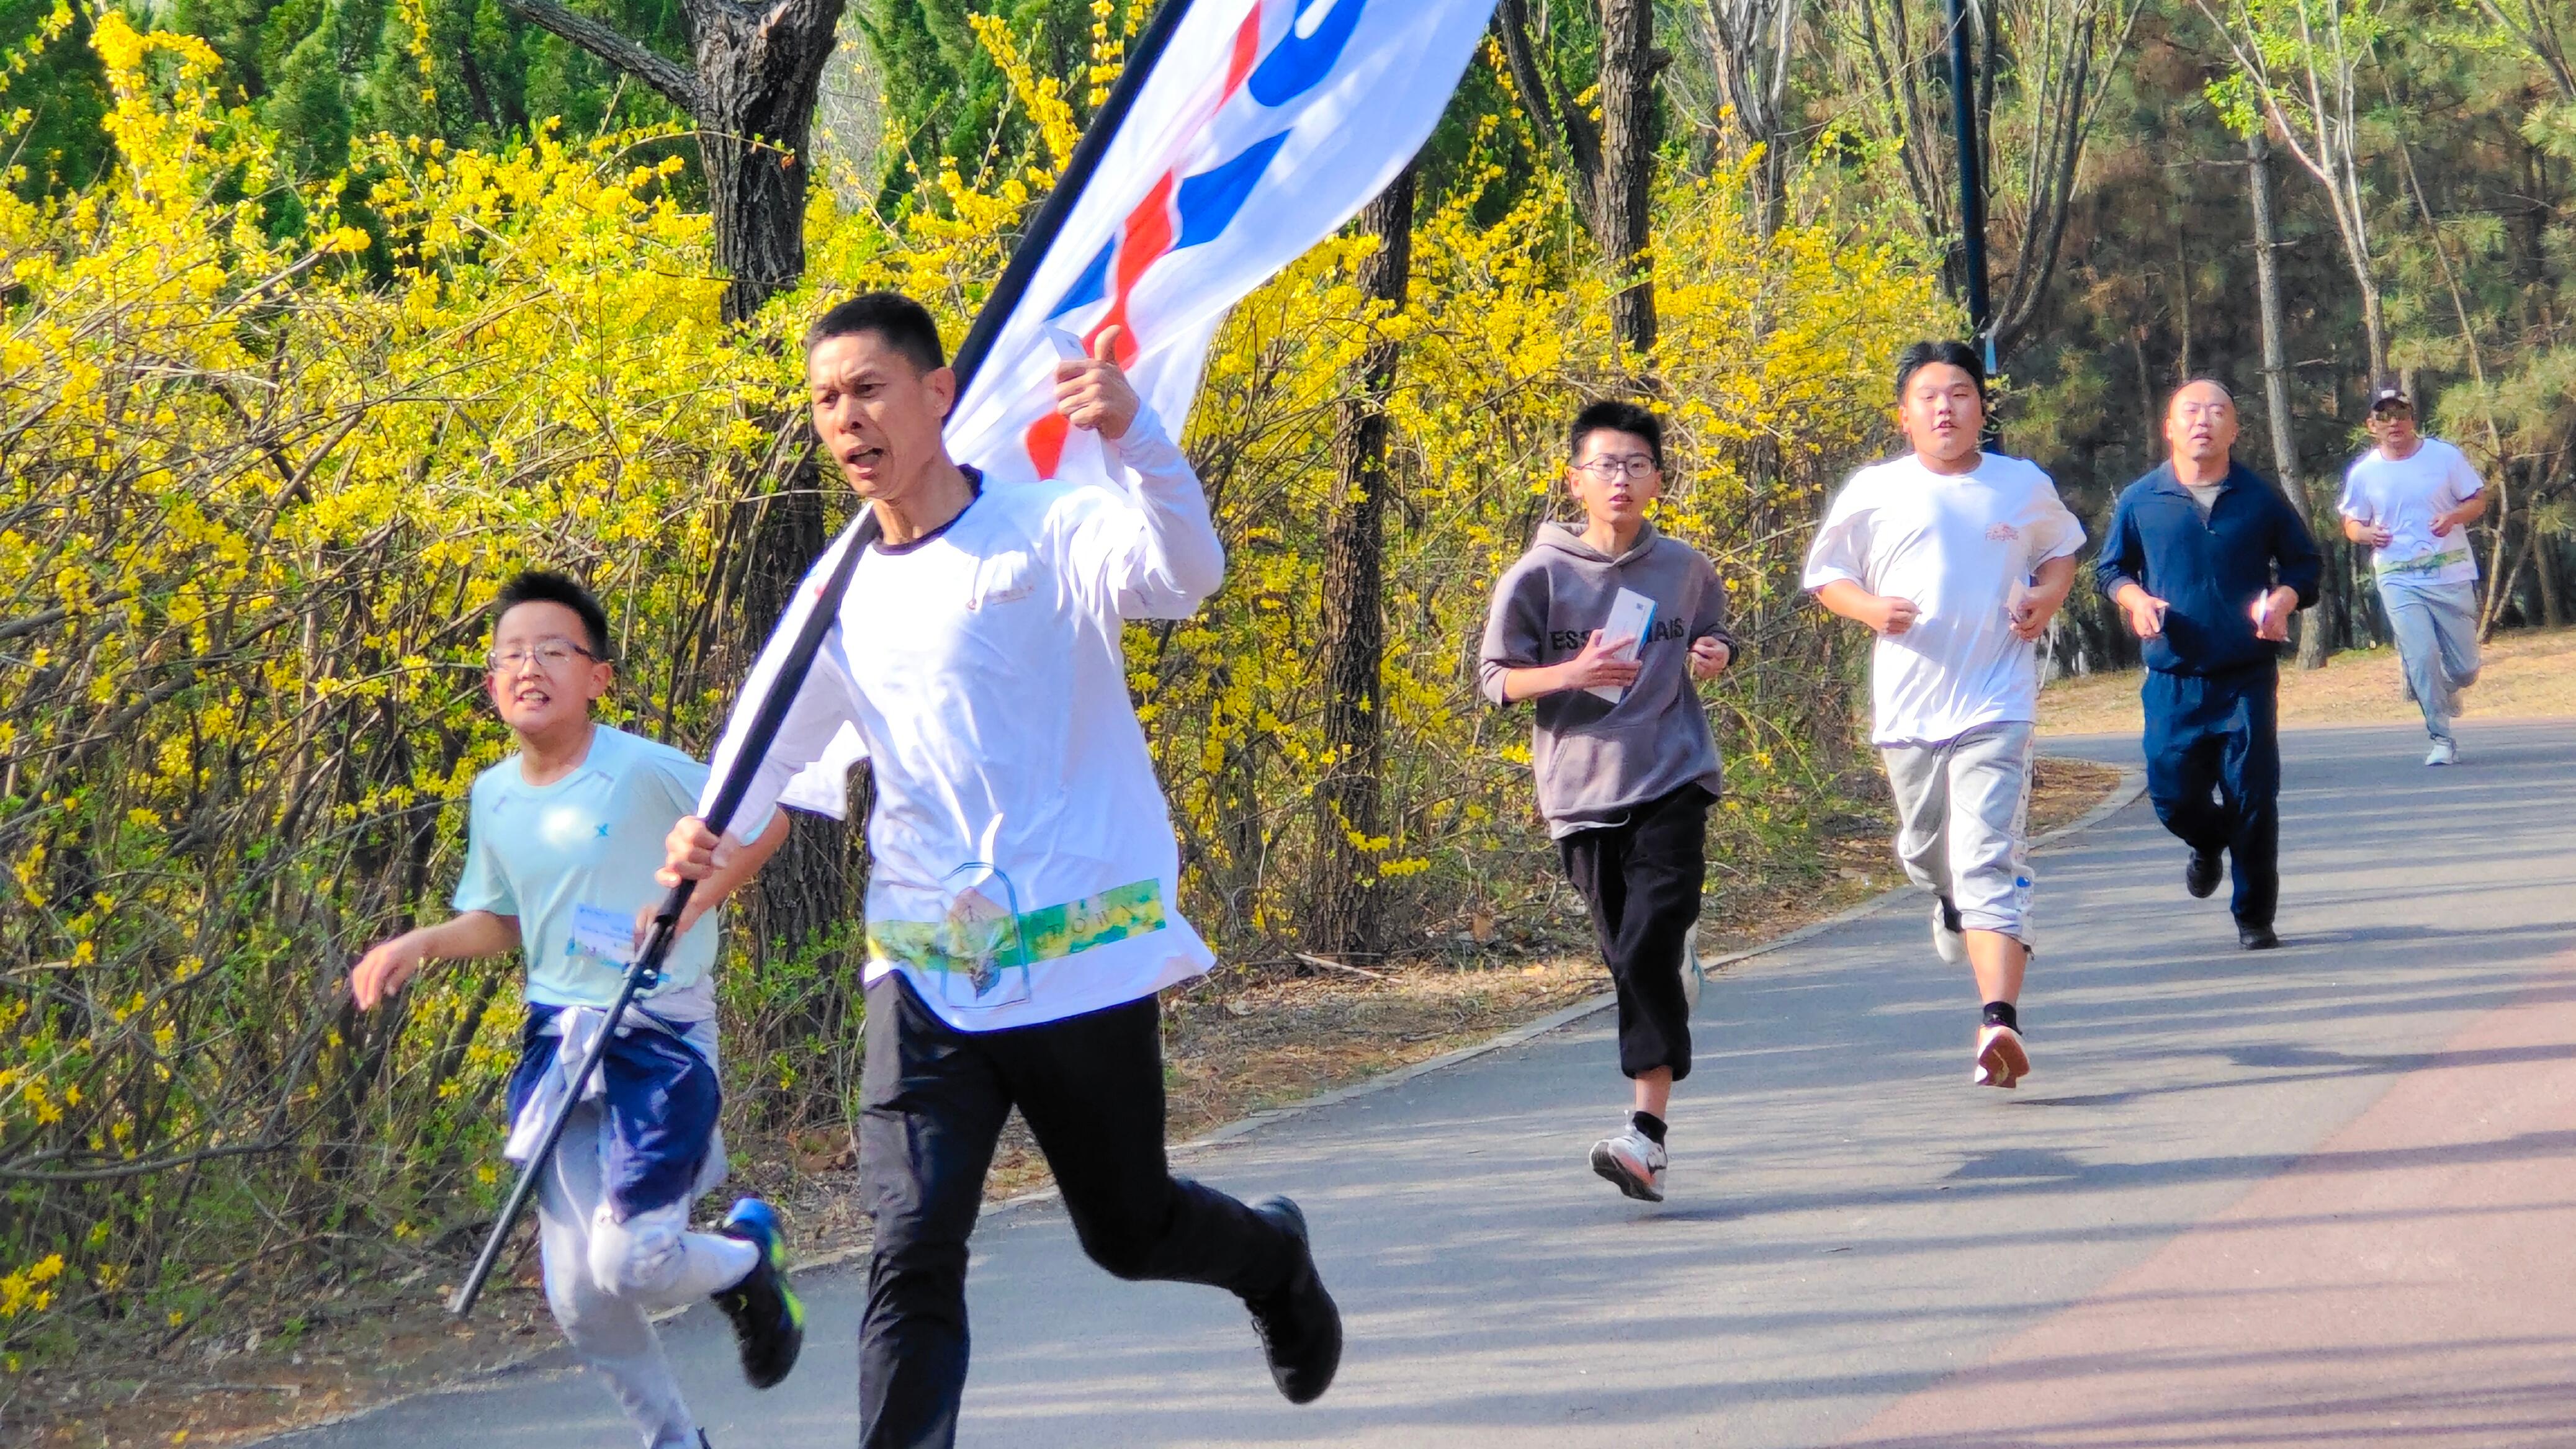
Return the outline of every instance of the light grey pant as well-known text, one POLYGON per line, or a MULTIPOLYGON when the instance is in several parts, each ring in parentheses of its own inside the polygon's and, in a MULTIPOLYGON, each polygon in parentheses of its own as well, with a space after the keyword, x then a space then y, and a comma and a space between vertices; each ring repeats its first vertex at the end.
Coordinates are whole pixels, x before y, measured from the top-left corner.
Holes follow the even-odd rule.
POLYGON ((1946 742, 1884 746, 1881 752, 1900 820, 1895 852, 1912 882, 1952 902, 1965 929, 2000 932, 2030 945, 2035 944, 2029 920, 2033 880, 2028 862, 2027 822, 2035 731, 2030 722, 2002 722, 1974 728, 1946 742))
POLYGON ((2379 579, 2379 591, 2401 659, 2406 681, 2421 709, 2429 736, 2437 741, 2452 740, 2451 723, 2459 708, 2458 692, 2476 682, 2480 671, 2479 615, 2475 582, 2419 583, 2395 575, 2379 579))
POLYGON ((697 1449, 696 1425, 683 1400, 648 1314, 710 1296, 740 1281, 756 1265, 758 1249, 741 1239, 687 1231, 689 1202, 678 1202, 618 1220, 606 1195, 601 1107, 595 1100, 577 1105, 540 1184, 538 1215, 544 1283, 552 1313, 578 1355, 607 1378, 611 1392, 640 1432, 646 1449, 697 1449))

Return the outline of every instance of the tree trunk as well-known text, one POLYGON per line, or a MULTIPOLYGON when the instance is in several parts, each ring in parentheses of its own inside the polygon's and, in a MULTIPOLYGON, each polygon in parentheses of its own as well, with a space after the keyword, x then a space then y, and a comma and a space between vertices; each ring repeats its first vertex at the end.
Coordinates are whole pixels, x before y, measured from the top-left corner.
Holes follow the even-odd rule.
MULTIPOLYGON (((1385 936, 1377 853, 1358 842, 1382 833, 1382 543, 1388 425, 1385 407, 1400 355, 1397 342, 1383 334, 1371 342, 1363 358, 1361 387, 1339 404, 1336 495, 1324 542, 1322 623, 1325 688, 1323 734, 1331 765, 1317 788, 1319 848, 1313 938, 1327 954, 1376 956, 1384 952, 1385 936)), ((1363 296, 1400 312, 1408 297, 1416 172, 1410 166, 1361 213, 1362 228, 1381 245, 1359 268, 1363 296)))
MULTIPOLYGON (((2259 130, 2246 137, 2256 256, 2263 373, 2270 440, 2278 482, 2286 497, 2302 510, 2312 529, 2318 527, 2324 511, 2305 489, 2299 464, 2291 408, 2284 314, 2279 282, 2276 235, 2271 209, 2268 137, 2259 130)), ((2297 660, 2301 669, 2320 669, 2327 661, 2329 642, 2324 597, 2334 580, 2321 574, 2319 603, 2303 612, 2297 660)))
POLYGON ((1600 93, 1603 116, 1602 169, 1595 237, 1614 276, 1635 278, 1611 298, 1613 330, 1624 346, 1638 355, 1641 367, 1655 345, 1657 326, 1651 277, 1646 275, 1654 149, 1653 81, 1660 62, 1653 49, 1653 0, 1604 0, 1600 93))
MULTIPOLYGON (((2498 476, 2486 489, 2491 505, 2484 521, 2491 527, 2493 540, 2484 579, 2488 592, 2483 604, 2481 639, 2490 634, 2513 592, 2513 578, 2503 570, 2513 518, 2510 469, 2499 469, 2498 476)), ((2519 571, 2521 560, 2517 557, 2514 570, 2519 571)), ((2413 395, 2411 379, 2408 392, 2413 395)))
MULTIPOLYGON (((2535 539, 2533 569, 2542 607, 2544 626, 2554 629, 2561 626, 2565 617, 2559 591, 2557 539, 2544 535, 2535 539)), ((2541 532, 2536 520, 2532 525, 2536 533, 2541 532)))
POLYGON ((1763 240, 1768 241, 1778 230, 1784 217, 1789 140, 1781 119, 1798 7, 1794 0, 1708 0, 1705 23, 1710 59, 1731 119, 1745 146, 1763 148, 1750 180, 1755 192, 1751 209, 1763 240))
MULTIPOLYGON (((2514 555, 2511 568, 2494 578, 2483 614, 2478 636, 2481 645, 2488 642, 2501 622, 2504 610, 2516 601, 2523 567, 2533 557, 2538 541, 2537 531, 2526 526, 2524 547, 2514 555)), ((2496 531, 2498 544, 2493 556, 2498 564, 2503 558, 2506 529, 2500 524, 2496 531)))
POLYGON ((1525 0, 1498 0, 1493 26, 1501 37, 1513 82, 1532 125, 1564 160, 1577 208, 1597 235, 1599 207, 1597 195, 1602 164, 1600 132, 1584 109, 1565 93, 1551 60, 1542 57, 1536 47, 1525 0))
POLYGON ((1654 0, 1602 0, 1603 46, 1598 79, 1602 122, 1598 128, 1559 82, 1552 64, 1534 45, 1525 0, 1499 0, 1495 20, 1515 85, 1534 126, 1563 155, 1585 222, 1614 278, 1634 278, 1612 296, 1610 309, 1615 337, 1644 364, 1657 333, 1651 275, 1643 275, 1649 237, 1654 145, 1653 82, 1668 58, 1653 49, 1654 0))
POLYGON ((2355 253, 2350 257, 2362 303, 2370 376, 2375 379, 2387 371, 2387 359, 2383 302, 2366 254, 2355 253))
POLYGON ((833 49, 845 0, 774 0, 764 8, 723 0, 681 0, 692 43, 694 70, 653 51, 611 26, 553 0, 500 0, 504 8, 659 91, 695 121, 710 195, 717 265, 731 278, 721 306, 726 321, 743 322, 770 296, 799 282, 804 267, 803 219, 811 129, 820 97, 820 78, 833 49))
POLYGON ((772 294, 798 284, 805 266, 803 219, 808 187, 811 129, 844 0, 793 0, 763 10, 695 0, 688 4, 701 103, 695 109, 713 219, 717 265, 731 278, 722 305, 726 321, 747 321, 772 294))

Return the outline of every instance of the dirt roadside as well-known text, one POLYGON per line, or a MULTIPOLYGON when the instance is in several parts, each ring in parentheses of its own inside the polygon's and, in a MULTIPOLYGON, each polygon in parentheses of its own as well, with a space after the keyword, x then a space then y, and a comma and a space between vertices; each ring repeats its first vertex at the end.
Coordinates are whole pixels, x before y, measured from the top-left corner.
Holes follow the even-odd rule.
MULTIPOLYGON (((2503 632, 2483 646, 2481 680, 2462 695, 2463 719, 2576 717, 2576 629, 2503 632)), ((2282 726, 2420 722, 2420 712, 2405 696, 2400 662, 2393 647, 2336 654, 2319 670, 2282 669, 2278 710, 2282 726)), ((2043 736, 2103 733, 2137 734, 2142 727, 2138 670, 2059 680, 2042 692, 2040 731, 2043 736)))
MULTIPOLYGON (((323 1325, 295 1335, 253 1333, 186 1348, 167 1360, 91 1365, 86 1373, 30 1369, 0 1380, 0 1440, 55 1446, 229 1445, 355 1411, 411 1391, 489 1371, 558 1345, 529 1258, 487 1294, 472 1323, 449 1324, 438 1307, 448 1288, 424 1275, 370 1295, 345 1289, 306 1314, 323 1325)), ((1356 975, 1331 971, 1252 984, 1218 979, 1167 997, 1165 1033, 1172 1141, 1186 1141, 1255 1112, 1303 1099, 1477 1043, 1607 989, 1607 973, 1594 957, 1561 952, 1585 934, 1579 905, 1565 896, 1561 918, 1514 938, 1477 922, 1459 923, 1461 956, 1356 975), (1533 936, 1560 949, 1533 949, 1533 936)), ((1703 928, 1703 955, 1726 955, 1827 917, 1900 884, 1884 819, 1856 818, 1825 844, 1818 877, 1715 890, 1703 928)), ((866 1237, 847 1137, 807 1134, 786 1142, 737 1143, 732 1191, 760 1192, 788 1211, 799 1248, 808 1259, 844 1256, 863 1247, 866 1237)), ((2042 759, 2031 812, 2035 833, 2080 819, 2119 783, 2118 770, 2042 759)), ((1015 1117, 998 1154, 987 1198, 996 1201, 1046 1185, 1045 1165, 1015 1117)))

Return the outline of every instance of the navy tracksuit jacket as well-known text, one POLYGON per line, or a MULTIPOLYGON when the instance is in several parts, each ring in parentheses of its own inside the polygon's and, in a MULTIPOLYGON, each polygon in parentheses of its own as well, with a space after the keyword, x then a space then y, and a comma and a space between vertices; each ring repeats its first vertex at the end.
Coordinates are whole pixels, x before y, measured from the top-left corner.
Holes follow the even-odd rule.
POLYGON ((2240 464, 2231 466, 2206 520, 2169 465, 2161 465, 2123 491, 2094 568, 2106 597, 2132 582, 2169 604, 2161 637, 2142 641, 2148 671, 2142 689, 2149 794, 2166 828, 2199 852, 2229 851, 2233 877, 2232 911, 2241 926, 2271 927, 2278 900, 2277 644, 2257 637, 2251 609, 2274 586, 2292 588, 2302 609, 2316 602, 2322 559, 2302 517, 2271 483, 2240 464))

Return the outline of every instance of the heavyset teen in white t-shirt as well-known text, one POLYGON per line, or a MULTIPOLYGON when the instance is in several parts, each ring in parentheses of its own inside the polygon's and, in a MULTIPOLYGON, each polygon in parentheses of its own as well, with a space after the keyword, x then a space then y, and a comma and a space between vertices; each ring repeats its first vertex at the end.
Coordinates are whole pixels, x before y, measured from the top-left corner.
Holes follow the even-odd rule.
POLYGON ((2086 537, 2081 524, 2061 502, 2048 475, 2027 460, 1986 453, 1970 474, 1938 474, 1911 454, 1858 470, 1834 500, 1807 557, 1803 587, 1811 591, 1845 578, 1878 595, 1910 600, 1921 612, 1906 633, 1877 637, 1873 652, 1874 742, 1881 745, 1948 741, 1984 723, 2035 720, 2038 686, 2035 645, 2012 634, 2011 610, 2040 564, 2076 553, 2086 537))

